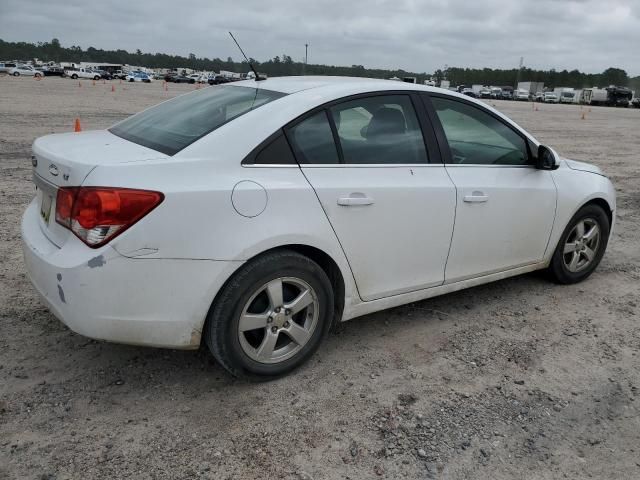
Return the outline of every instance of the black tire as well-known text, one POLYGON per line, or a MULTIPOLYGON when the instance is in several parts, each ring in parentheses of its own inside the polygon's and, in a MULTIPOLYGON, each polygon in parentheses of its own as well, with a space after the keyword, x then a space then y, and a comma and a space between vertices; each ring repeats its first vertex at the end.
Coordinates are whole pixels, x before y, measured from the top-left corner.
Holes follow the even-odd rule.
POLYGON ((20 73, 16 71, 16 72, 13 73, 13 76, 17 77, 18 75, 19 77, 20 73))
POLYGON ((77 74, 73 74, 71 78, 75 80, 78 79, 78 75, 77 74))
POLYGON ((597 267, 601 260, 605 252, 609 238, 610 228, 609 218, 603 208, 595 204, 588 204, 580 209, 570 220, 559 241, 553 256, 548 270, 552 278, 557 282, 563 284, 571 284, 580 282, 590 276, 597 267), (585 268, 579 271, 575 272, 570 271, 565 261, 565 255, 570 255, 564 253, 565 245, 577 224, 586 220, 596 222, 600 230, 598 246, 593 259, 585 268))
POLYGON ((39 73, 36 73, 35 72, 34 77, 38 78, 36 77, 40 77, 43 76, 39 73))
POLYGON ((217 296, 207 316, 204 332, 204 339, 216 360, 233 376, 249 380, 260 381, 273 379, 288 373, 304 363, 317 349, 328 333, 332 324, 334 312, 334 300, 332 286, 326 274, 319 265, 307 257, 289 250, 281 250, 259 256, 241 267, 224 286, 217 296), (319 308, 316 326, 303 347, 293 356, 277 363, 262 363, 253 359, 244 351, 240 341, 239 324, 243 310, 252 297, 267 283, 281 277, 294 277, 307 283, 315 293, 319 308))
POLYGON ((101 77, 97 75, 92 79, 97 80, 101 79, 99 78, 101 77))

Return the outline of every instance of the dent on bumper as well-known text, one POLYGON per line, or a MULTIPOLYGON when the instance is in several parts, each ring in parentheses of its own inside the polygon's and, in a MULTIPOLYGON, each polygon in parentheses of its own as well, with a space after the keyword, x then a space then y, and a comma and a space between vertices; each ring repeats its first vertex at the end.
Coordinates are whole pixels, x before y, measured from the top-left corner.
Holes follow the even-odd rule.
POLYGON ((120 343, 175 348, 196 348, 200 345, 201 330, 208 310, 217 291, 239 264, 235 262, 179 259, 133 259, 122 256, 109 246, 94 251, 72 240, 60 248, 52 244, 40 230, 37 208, 33 202, 26 211, 22 221, 22 240, 25 264, 29 278, 53 314, 72 330, 87 337, 120 343))

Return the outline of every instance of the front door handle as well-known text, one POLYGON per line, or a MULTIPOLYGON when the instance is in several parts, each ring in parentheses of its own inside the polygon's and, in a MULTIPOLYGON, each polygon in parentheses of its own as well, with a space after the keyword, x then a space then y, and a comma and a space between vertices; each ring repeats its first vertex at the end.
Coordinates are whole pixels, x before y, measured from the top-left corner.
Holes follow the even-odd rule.
POLYGON ((359 205, 363 206, 370 205, 374 203, 373 199, 360 192, 351 193, 348 197, 340 197, 337 201, 338 205, 345 206, 354 206, 359 205))
POLYGON ((488 200, 488 195, 484 194, 484 192, 478 191, 473 191, 472 194, 464 196, 464 202, 471 203, 480 203, 487 202, 488 200))

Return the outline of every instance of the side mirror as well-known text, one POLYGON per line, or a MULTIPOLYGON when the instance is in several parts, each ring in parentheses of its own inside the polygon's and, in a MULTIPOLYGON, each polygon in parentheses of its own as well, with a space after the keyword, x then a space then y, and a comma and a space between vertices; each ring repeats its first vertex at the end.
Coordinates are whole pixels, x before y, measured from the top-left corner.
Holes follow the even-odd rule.
POLYGON ((556 170, 559 166, 559 160, 558 156, 554 150, 544 145, 541 145, 538 147, 538 151, 535 165, 537 169, 546 170, 556 170))

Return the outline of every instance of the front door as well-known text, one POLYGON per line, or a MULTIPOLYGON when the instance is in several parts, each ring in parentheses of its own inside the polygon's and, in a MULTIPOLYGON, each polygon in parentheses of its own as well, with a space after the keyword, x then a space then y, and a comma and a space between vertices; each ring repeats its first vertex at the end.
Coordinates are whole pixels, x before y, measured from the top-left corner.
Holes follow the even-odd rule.
POLYGON ((363 97, 337 104, 317 112, 289 129, 287 133, 304 174, 316 192, 347 257, 362 300, 371 300, 439 285, 444 282, 444 269, 451 239, 455 209, 455 189, 441 162, 430 164, 421 128, 410 96, 400 94, 363 97))
POLYGON ((445 136, 450 152, 446 159, 446 168, 457 189, 456 218, 453 237, 445 274, 445 282, 450 283, 539 262, 543 259, 553 224, 556 205, 556 189, 550 171, 536 169, 533 165, 527 142, 521 133, 496 116, 476 105, 455 99, 434 96, 431 101, 445 136))

